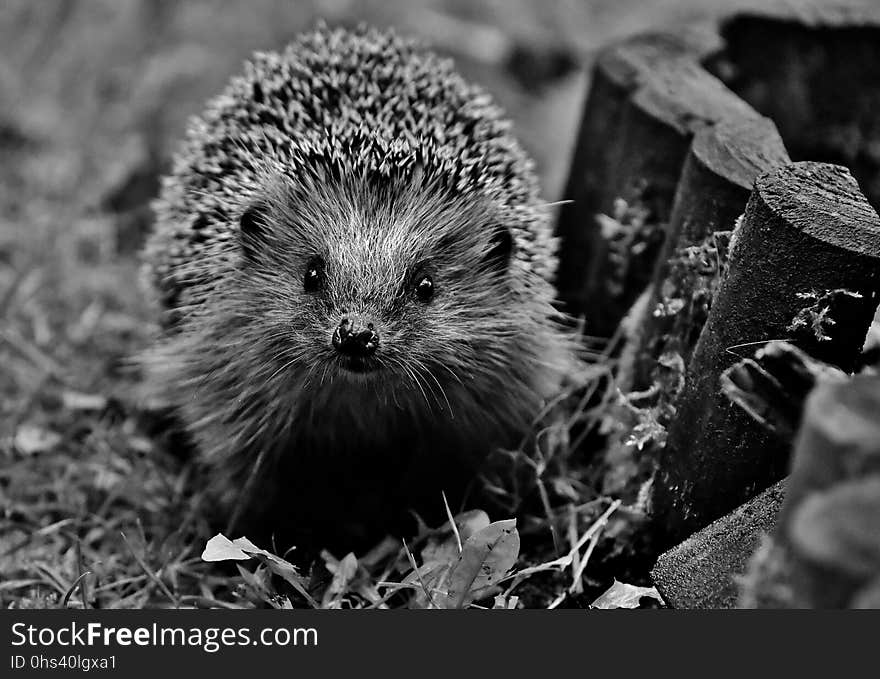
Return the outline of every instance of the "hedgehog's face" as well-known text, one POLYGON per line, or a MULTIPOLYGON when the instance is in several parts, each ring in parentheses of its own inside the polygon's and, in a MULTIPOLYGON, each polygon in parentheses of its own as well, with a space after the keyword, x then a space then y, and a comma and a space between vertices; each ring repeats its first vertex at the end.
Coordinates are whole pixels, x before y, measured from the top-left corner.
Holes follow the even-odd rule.
POLYGON ((351 385, 406 386, 439 395, 450 380, 461 382, 483 371, 504 371, 515 359, 519 325, 527 332, 529 324, 513 317, 515 305, 504 303, 514 291, 510 271, 514 247, 511 232, 498 211, 487 206, 485 200, 450 197, 429 186, 384 187, 346 184, 339 186, 312 186, 306 196, 300 191, 287 191, 282 198, 247 209, 241 220, 241 242, 245 260, 244 279, 265 308, 261 319, 272 318, 272 335, 285 338, 291 348, 278 353, 291 370, 306 367, 306 379, 319 383, 338 380, 351 385), (302 360, 289 364, 294 351, 302 360))

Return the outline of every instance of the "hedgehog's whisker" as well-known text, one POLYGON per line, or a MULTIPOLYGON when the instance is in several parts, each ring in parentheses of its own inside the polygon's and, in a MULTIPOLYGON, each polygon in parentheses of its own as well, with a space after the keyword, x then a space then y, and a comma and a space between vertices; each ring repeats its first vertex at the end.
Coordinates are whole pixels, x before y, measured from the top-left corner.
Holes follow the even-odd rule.
POLYGON ((421 383, 421 381, 417 373, 410 367, 405 365, 401 362, 397 363, 403 371, 407 374, 413 383, 419 390, 425 402, 429 409, 431 408, 431 404, 426 392, 421 383))
POLYGON ((439 363, 438 365, 447 371, 460 385, 464 386, 464 384, 460 377, 448 366, 444 363, 439 363))
POLYGON ((415 358, 414 361, 416 368, 432 379, 437 386, 441 393, 445 402, 450 415, 454 418, 455 415, 448 397, 445 390, 442 385, 430 369, 421 361, 415 358))
MULTIPOLYGON (((298 352, 293 355, 293 357, 272 373, 269 377, 264 380, 265 384, 267 385, 272 382, 277 375, 295 363, 301 360, 301 353, 298 352)), ((284 354, 279 354, 276 359, 282 355, 284 354)))
POLYGON ((312 377, 316 369, 318 364, 314 361, 309 367, 305 375, 302 380, 302 389, 308 389, 311 383, 312 377))
POLYGON ((424 399, 427 406, 431 409, 431 404, 426 392, 422 385, 418 375, 410 366, 405 364, 398 358, 395 357, 391 359, 395 365, 401 369, 410 379, 413 383, 420 391, 424 399))

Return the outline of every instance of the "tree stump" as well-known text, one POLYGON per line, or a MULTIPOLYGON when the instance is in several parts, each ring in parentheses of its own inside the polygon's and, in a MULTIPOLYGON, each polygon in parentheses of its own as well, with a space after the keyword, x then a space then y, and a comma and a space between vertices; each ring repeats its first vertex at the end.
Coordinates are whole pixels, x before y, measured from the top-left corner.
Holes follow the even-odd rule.
POLYGON ((621 497, 642 496, 648 478, 653 478, 652 528, 633 524, 630 550, 648 558, 751 499, 786 474, 790 445, 764 430, 723 396, 718 379, 727 367, 769 340, 786 339, 817 359, 851 372, 877 303, 880 271, 880 225, 871 205, 880 205, 880 13, 880 4, 858 7, 799 7, 773 1, 766 7, 721 18, 715 29, 698 35, 640 35, 603 50, 597 58, 564 198, 574 201, 561 208, 557 230, 562 240, 558 285, 564 311, 585 316, 587 334, 606 338, 620 330, 627 341, 617 358, 621 416, 610 416, 604 443, 603 490, 621 497), (789 163, 786 147, 794 159, 847 164, 867 194, 867 200, 847 170, 823 163, 789 163), (748 199, 744 223, 725 240, 748 199))
POLYGON ((613 46, 600 53, 595 64, 565 196, 573 201, 561 208, 557 230, 566 245, 557 278, 561 297, 567 312, 586 315, 590 335, 608 336, 649 281, 663 236, 663 225, 668 219, 678 180, 694 133, 725 118, 754 118, 758 114, 699 65, 699 59, 711 50, 711 38, 693 39, 664 35, 645 35, 613 46), (625 252, 611 252, 608 237, 603 237, 597 215, 617 216, 619 222, 628 219, 620 214, 615 215, 618 199, 639 214, 639 224, 622 224, 639 233, 624 233, 620 246, 625 252))
POLYGON ((880 126, 876 115, 880 107, 880 5, 824 6, 818 3, 811 7, 774 6, 766 10, 736 15, 723 22, 720 31, 726 47, 705 61, 707 68, 758 111, 774 120, 793 159, 822 161, 844 165, 850 169, 875 209, 880 209, 880 126))
POLYGON ((768 2, 766 8, 735 12, 720 19, 716 29, 679 35, 645 34, 604 49, 596 59, 564 197, 572 201, 560 210, 557 231, 565 244, 558 275, 560 298, 567 312, 585 315, 589 334, 608 337, 648 283, 659 250, 679 176, 693 133, 720 121, 753 118, 756 111, 774 120, 793 159, 831 162, 849 166, 875 209, 880 203, 880 131, 875 112, 880 109, 880 5, 797 6, 787 2, 768 2), (602 225, 614 227, 622 216, 624 237, 603 236, 602 225), (622 207, 635 205, 635 216, 622 207))
POLYGON ((622 390, 643 391, 651 385, 653 372, 663 354, 674 353, 681 357, 681 364, 686 366, 705 322, 714 289, 726 262, 726 247, 728 238, 716 239, 716 234, 730 232, 744 210, 756 176, 790 161, 774 124, 766 118, 747 118, 741 120, 725 121, 697 133, 689 151, 675 197, 664 247, 657 262, 647 303, 637 325, 637 346, 632 350, 634 362, 626 375, 621 369, 619 384, 622 390))
POLYGON ((666 446, 660 451, 654 491, 653 518, 658 548, 671 546, 752 497, 788 472, 788 446, 763 430, 720 392, 719 377, 751 345, 785 337, 805 352, 848 371, 854 367, 880 298, 880 221, 846 168, 818 163, 804 162, 791 164, 759 177, 740 226, 734 232, 727 273, 716 294, 709 316, 688 367, 685 387, 676 404, 676 415, 669 428, 666 446))

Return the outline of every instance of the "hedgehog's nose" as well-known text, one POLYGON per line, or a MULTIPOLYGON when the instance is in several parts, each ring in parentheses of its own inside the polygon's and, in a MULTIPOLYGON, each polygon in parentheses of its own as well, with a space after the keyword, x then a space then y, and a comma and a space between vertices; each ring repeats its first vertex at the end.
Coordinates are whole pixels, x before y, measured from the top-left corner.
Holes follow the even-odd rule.
POLYGON ((379 343, 379 334, 375 331, 372 323, 360 324, 344 318, 333 333, 332 342, 335 349, 345 355, 357 357, 367 357, 375 352, 379 343))

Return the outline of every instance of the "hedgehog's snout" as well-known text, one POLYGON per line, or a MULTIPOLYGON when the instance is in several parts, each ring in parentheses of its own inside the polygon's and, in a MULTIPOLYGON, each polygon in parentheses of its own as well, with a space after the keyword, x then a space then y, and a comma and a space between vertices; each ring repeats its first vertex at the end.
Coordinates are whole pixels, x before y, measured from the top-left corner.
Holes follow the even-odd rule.
POLYGON ((372 355, 379 346, 379 335, 371 322, 365 323, 356 319, 343 318, 333 332, 332 343, 335 349, 342 354, 353 357, 363 358, 372 355))

